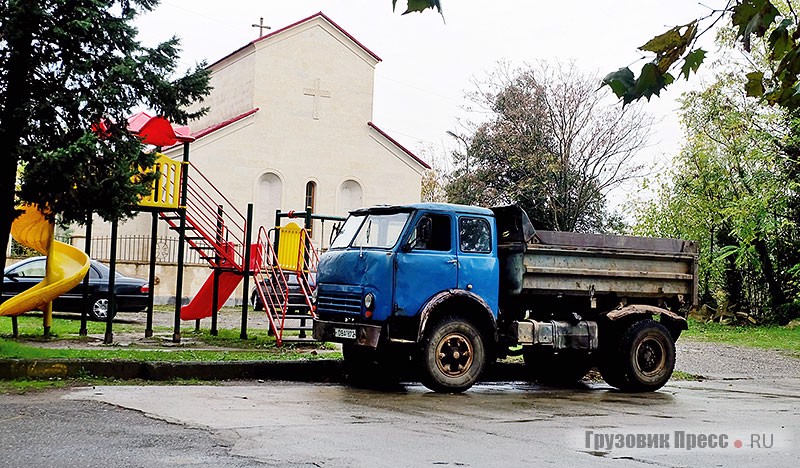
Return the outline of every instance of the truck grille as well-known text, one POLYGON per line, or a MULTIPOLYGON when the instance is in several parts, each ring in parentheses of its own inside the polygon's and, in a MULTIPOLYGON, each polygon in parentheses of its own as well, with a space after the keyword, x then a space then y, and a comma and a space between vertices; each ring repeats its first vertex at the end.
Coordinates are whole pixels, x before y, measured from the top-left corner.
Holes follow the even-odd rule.
POLYGON ((320 285, 317 300, 317 311, 321 313, 327 312, 360 315, 362 308, 362 292, 360 287, 333 287, 320 285))

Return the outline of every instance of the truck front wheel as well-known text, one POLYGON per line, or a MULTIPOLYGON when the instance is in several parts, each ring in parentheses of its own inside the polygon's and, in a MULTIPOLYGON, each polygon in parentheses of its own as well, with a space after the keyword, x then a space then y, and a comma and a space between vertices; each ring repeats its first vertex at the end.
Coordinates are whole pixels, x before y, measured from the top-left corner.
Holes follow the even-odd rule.
POLYGON ((422 383, 428 388, 436 392, 445 393, 459 393, 468 389, 478 380, 485 366, 486 356, 485 346, 480 332, 472 323, 455 317, 448 317, 433 325, 427 333, 422 346, 421 364, 422 368, 422 383))
POLYGON ((654 391, 662 387, 670 378, 674 369, 675 361, 675 346, 670 332, 661 324, 650 319, 635 322, 629 326, 622 335, 616 348, 603 356, 603 362, 599 365, 601 374, 607 383, 624 391, 640 392, 645 391, 654 391))

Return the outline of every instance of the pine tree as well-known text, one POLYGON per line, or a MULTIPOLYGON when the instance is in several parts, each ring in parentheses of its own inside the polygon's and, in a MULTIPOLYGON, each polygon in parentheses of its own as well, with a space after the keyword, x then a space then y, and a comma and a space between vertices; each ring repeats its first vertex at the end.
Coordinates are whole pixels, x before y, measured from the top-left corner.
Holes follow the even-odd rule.
POLYGON ((127 118, 137 107, 150 108, 178 124, 203 113, 189 114, 183 109, 209 92, 209 74, 203 63, 174 80, 179 52, 179 41, 175 37, 152 48, 143 46, 138 40, 133 22, 138 13, 154 10, 158 0, 0 0, 0 184, 0 227, 4 261, 11 224, 16 215, 15 206, 21 201, 46 207, 53 216, 57 215, 65 222, 84 223, 90 213, 96 213, 106 220, 122 219, 133 214, 138 196, 148 190, 146 180, 133 181, 131 177, 142 167, 151 166, 152 156, 144 153, 142 143, 126 130, 127 118))

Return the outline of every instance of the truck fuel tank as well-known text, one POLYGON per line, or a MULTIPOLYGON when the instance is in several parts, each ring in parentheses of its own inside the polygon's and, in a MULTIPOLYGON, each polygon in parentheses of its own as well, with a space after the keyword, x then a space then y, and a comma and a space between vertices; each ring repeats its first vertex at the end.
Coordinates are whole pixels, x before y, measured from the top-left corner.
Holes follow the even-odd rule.
POLYGON ((561 321, 551 321, 547 322, 532 320, 523 320, 512 323, 512 331, 516 336, 517 344, 522 345, 537 345, 550 347, 554 350, 563 350, 567 349, 593 351, 598 348, 598 329, 597 322, 580 320, 576 323, 561 321))

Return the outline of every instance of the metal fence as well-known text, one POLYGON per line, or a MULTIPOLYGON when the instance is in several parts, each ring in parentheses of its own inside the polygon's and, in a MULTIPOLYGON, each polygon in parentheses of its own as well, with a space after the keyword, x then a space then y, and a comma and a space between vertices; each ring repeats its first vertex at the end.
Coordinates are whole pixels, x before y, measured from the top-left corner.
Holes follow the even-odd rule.
MULTIPOLYGON (((117 261, 149 263, 150 259, 150 253, 151 237, 133 235, 131 236, 120 236, 117 240, 117 261)), ((178 238, 160 237, 156 239, 156 262, 162 264, 177 264, 178 252, 178 238)), ((105 262, 110 261, 111 237, 94 237, 91 243, 91 257, 105 262)), ((207 265, 206 261, 200 257, 199 253, 185 245, 184 261, 185 265, 207 265)))

